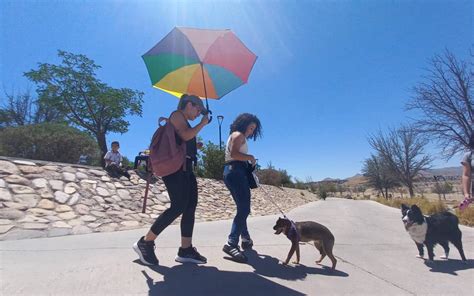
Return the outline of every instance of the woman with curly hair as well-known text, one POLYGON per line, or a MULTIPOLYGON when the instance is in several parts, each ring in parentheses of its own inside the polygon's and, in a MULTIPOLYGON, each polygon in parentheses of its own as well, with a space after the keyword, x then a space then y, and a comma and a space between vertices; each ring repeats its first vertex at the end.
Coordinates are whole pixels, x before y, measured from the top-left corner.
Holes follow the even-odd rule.
POLYGON ((247 173, 249 165, 256 166, 256 158, 248 152, 247 140, 251 139, 255 140, 262 135, 262 127, 259 119, 254 115, 247 113, 243 113, 238 116, 230 126, 230 135, 227 141, 225 152, 224 179, 224 183, 231 193, 237 208, 237 210, 227 242, 223 247, 223 251, 230 256, 235 261, 243 263, 247 262, 247 258, 240 249, 238 245, 240 236, 242 239, 242 249, 252 248, 253 242, 247 228, 247 218, 250 213, 250 205, 251 195, 247 173))

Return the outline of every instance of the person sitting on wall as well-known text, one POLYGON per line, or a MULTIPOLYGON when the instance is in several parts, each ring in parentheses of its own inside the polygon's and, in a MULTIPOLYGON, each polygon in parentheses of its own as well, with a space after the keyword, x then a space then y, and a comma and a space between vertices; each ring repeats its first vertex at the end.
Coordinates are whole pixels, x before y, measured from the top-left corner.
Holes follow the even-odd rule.
POLYGON ((134 166, 134 170, 136 170, 141 167, 145 167, 145 170, 148 171, 148 166, 147 162, 149 158, 150 151, 151 150, 147 149, 146 150, 139 152, 138 156, 135 157, 134 166))
POLYGON ((119 151, 119 149, 120 145, 118 141, 113 141, 111 144, 111 150, 107 152, 104 158, 106 164, 105 169, 111 177, 116 178, 120 178, 121 176, 125 176, 126 178, 130 180, 130 175, 126 170, 122 168, 122 164, 123 158, 119 151))

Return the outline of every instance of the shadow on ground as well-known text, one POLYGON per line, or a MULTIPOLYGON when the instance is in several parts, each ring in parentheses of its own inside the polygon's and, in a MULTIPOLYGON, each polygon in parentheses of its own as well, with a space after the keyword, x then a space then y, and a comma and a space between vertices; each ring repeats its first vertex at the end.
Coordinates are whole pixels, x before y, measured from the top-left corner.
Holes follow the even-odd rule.
POLYGON ((255 273, 268 277, 274 277, 286 280, 304 280, 308 274, 316 274, 328 276, 333 276, 348 277, 347 273, 337 270, 333 270, 326 266, 319 266, 315 264, 316 267, 309 267, 302 264, 296 265, 282 265, 277 258, 267 255, 259 254, 254 250, 249 250, 244 252, 249 259, 248 264, 252 266, 255 270, 255 273))
MULTIPOLYGON (((265 278, 266 277, 273 277, 288 280, 304 280, 308 274, 318 274, 328 276, 335 276, 348 277, 347 273, 337 270, 333 271, 329 268, 324 266, 318 267, 310 267, 303 265, 287 266, 280 264, 278 259, 271 256, 260 254, 253 250, 250 250, 245 252, 249 259, 248 264, 254 268, 255 272, 246 272, 224 271, 212 266, 206 266, 191 264, 180 264, 171 267, 163 266, 147 266, 151 271, 143 271, 142 272, 149 288, 149 295, 234 295, 259 295, 263 294, 275 296, 279 295, 292 296, 306 295, 305 294, 279 284, 265 278), (155 282, 152 271, 158 273, 163 276, 163 281, 155 282)), ((139 260, 134 260, 135 263, 142 265, 139 260)))
POLYGON ((154 282, 153 277, 146 271, 142 271, 149 288, 149 295, 167 295, 178 296, 201 295, 265 295, 273 295, 301 296, 306 294, 304 294, 264 278, 253 272, 241 272, 223 271, 211 266, 201 266, 193 264, 182 264, 171 267, 161 266, 148 267, 153 271, 162 275, 164 281, 154 282))
POLYGON ((465 263, 461 260, 454 260, 450 259, 448 260, 438 260, 430 262, 426 261, 425 260, 425 265, 429 267, 431 272, 434 272, 445 273, 458 276, 457 275, 456 271, 465 270, 474 268, 474 260, 472 259, 468 259, 465 263))

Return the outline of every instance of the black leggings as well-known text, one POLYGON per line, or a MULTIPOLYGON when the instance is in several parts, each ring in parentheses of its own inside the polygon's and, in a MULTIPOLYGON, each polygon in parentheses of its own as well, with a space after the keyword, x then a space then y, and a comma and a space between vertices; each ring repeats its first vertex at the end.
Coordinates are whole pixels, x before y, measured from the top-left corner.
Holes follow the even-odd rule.
POLYGON ((192 237, 195 218, 195 213, 198 197, 197 182, 195 176, 190 168, 185 172, 181 169, 175 173, 162 178, 168 191, 171 203, 171 207, 166 210, 156 219, 151 228, 151 231, 157 236, 180 215, 182 214, 181 225, 181 237, 192 237))

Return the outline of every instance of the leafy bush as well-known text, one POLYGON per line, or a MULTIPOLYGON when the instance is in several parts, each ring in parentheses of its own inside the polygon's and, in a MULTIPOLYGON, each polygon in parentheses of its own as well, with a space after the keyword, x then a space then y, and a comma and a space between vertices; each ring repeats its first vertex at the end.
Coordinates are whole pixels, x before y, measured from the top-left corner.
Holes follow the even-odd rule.
POLYGON ((223 180, 223 170, 225 159, 225 154, 224 150, 220 150, 219 146, 209 141, 200 151, 198 157, 198 162, 197 175, 200 177, 210 178, 218 180, 223 180))
POLYGON ((97 144, 90 135, 77 129, 63 124, 53 123, 43 123, 14 127, 8 127, 0 130, 0 154, 6 156, 26 158, 31 159, 71 163, 77 163, 79 159, 80 155, 88 155, 91 162, 96 162, 100 157, 100 152, 97 144))
POLYGON ((267 169, 262 169, 256 172, 259 179, 260 183, 268 185, 279 186, 281 186, 282 182, 282 177, 281 173, 277 170, 273 168, 265 168, 267 169))
POLYGON ((270 162, 265 169, 258 168, 257 173, 260 183, 268 185, 278 186, 282 186, 290 188, 306 189, 306 186, 303 186, 304 184, 299 188, 291 181, 291 177, 286 170, 280 169, 276 169, 270 162))

